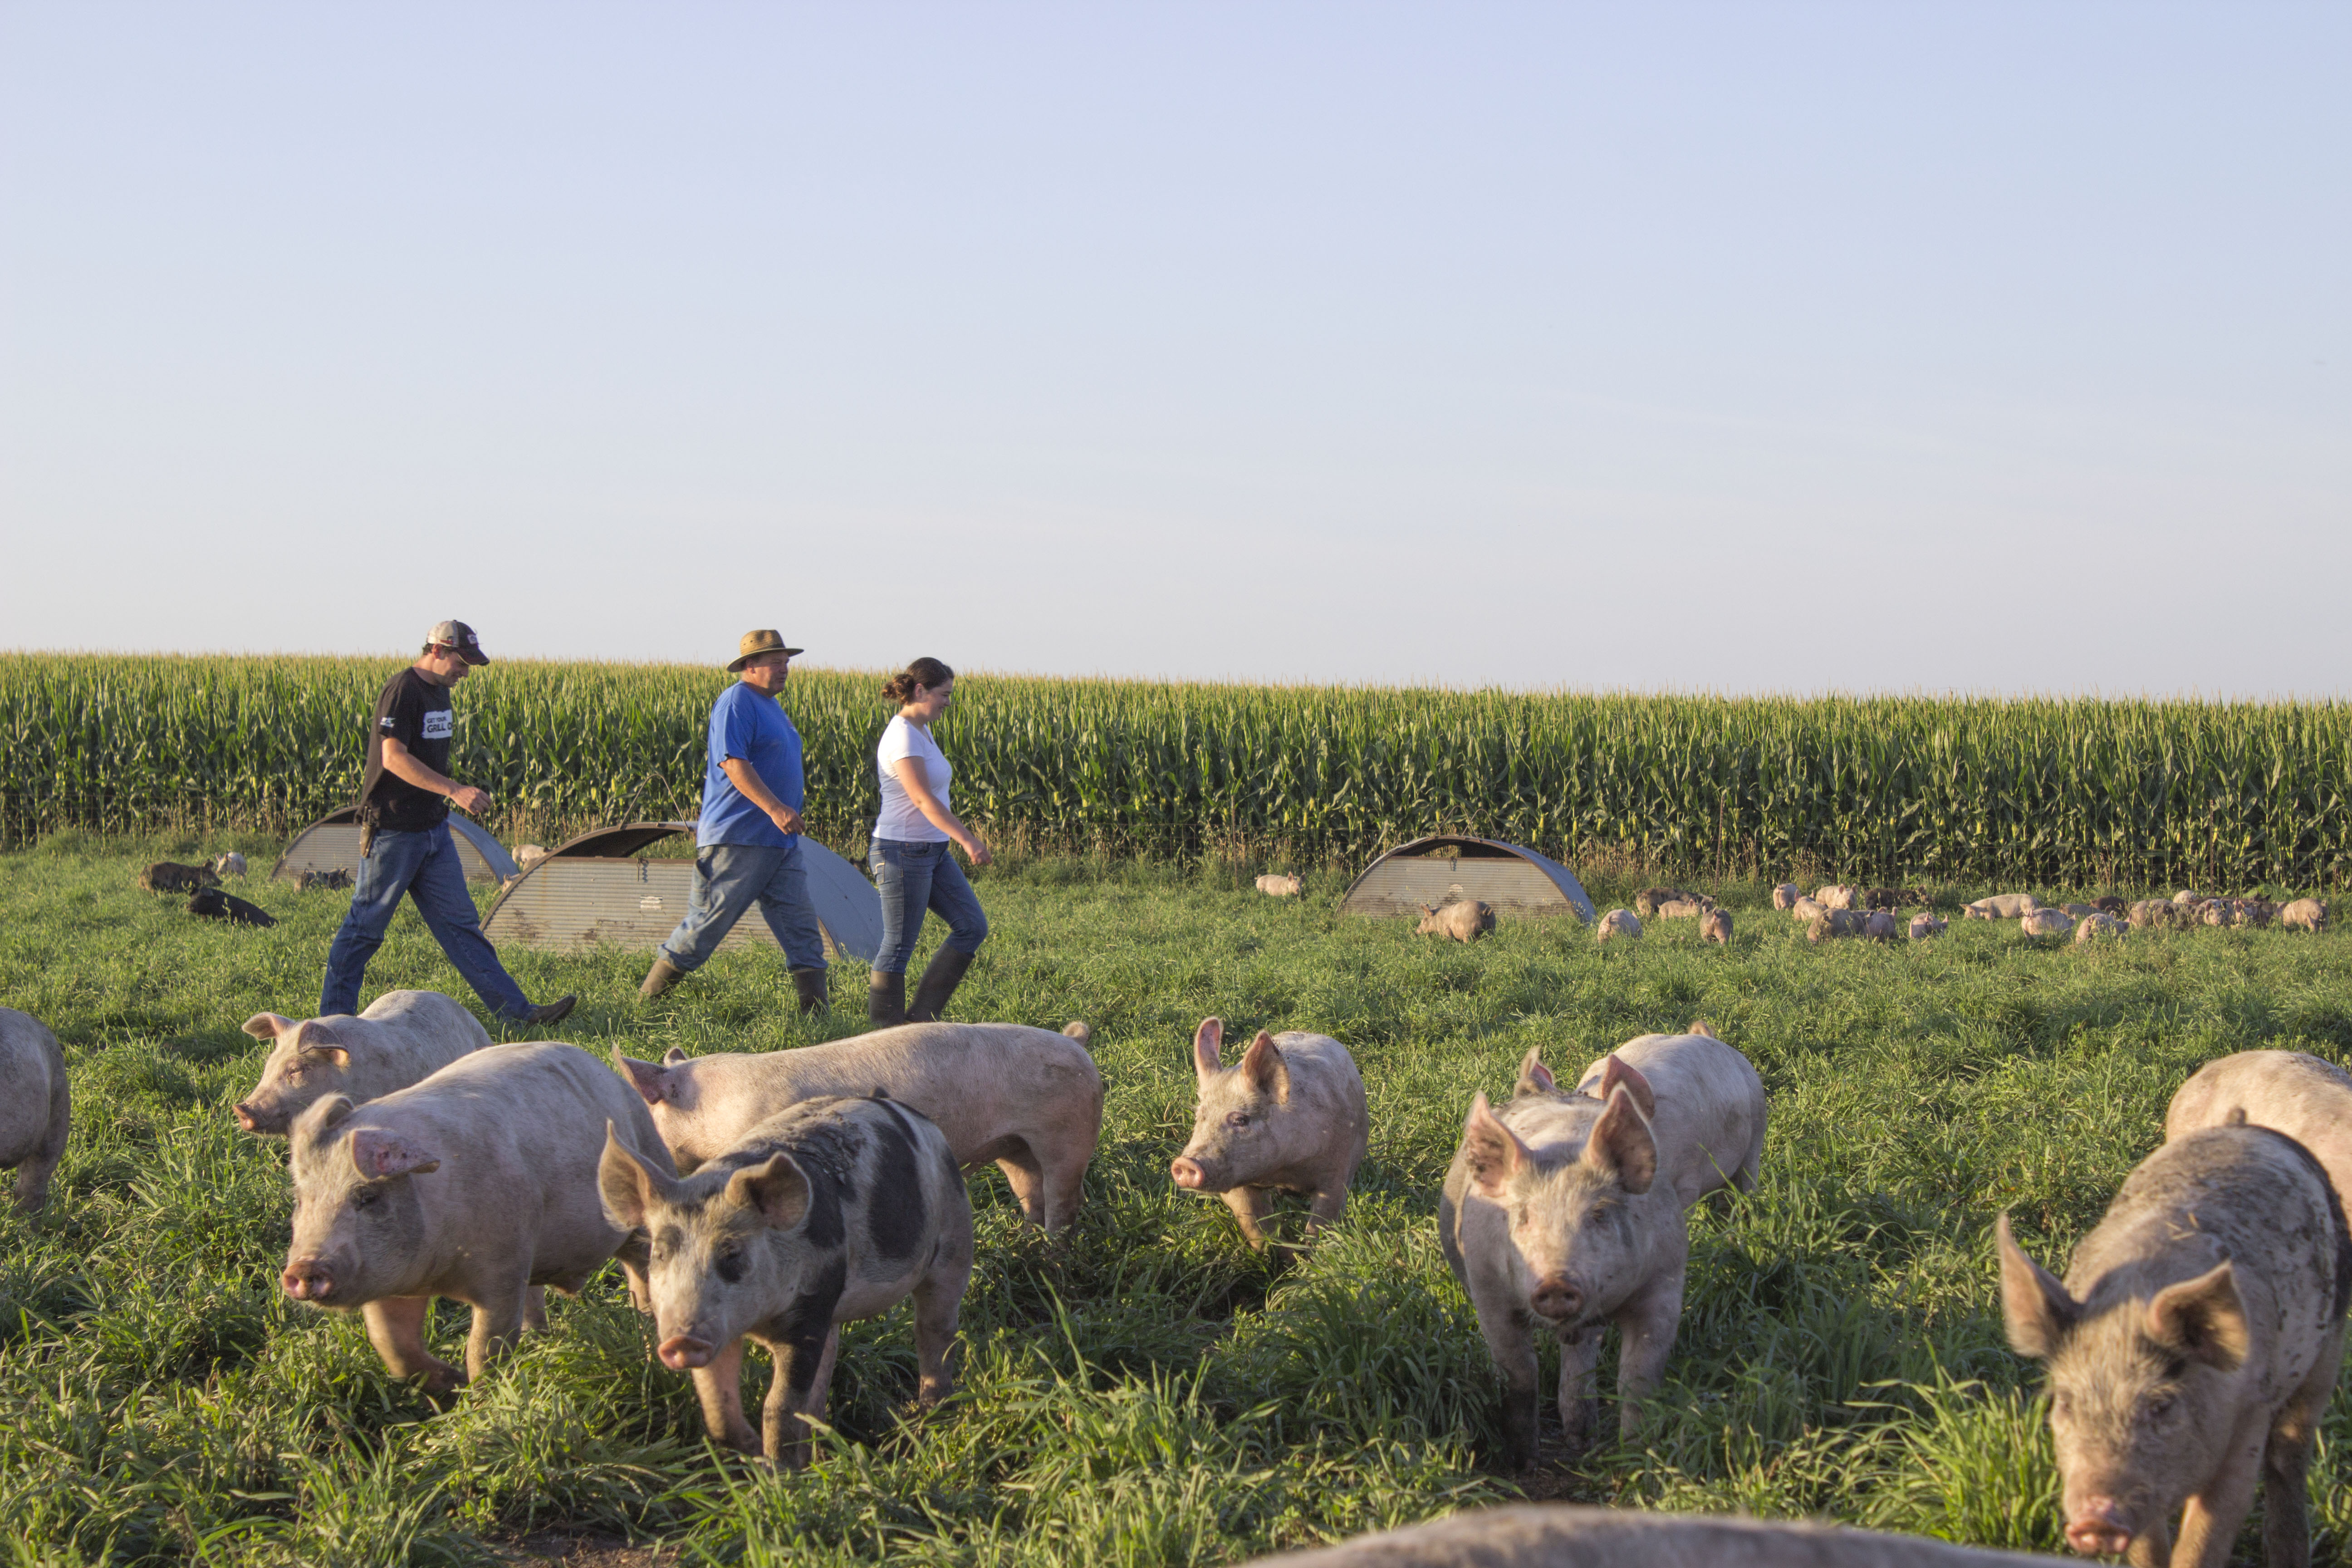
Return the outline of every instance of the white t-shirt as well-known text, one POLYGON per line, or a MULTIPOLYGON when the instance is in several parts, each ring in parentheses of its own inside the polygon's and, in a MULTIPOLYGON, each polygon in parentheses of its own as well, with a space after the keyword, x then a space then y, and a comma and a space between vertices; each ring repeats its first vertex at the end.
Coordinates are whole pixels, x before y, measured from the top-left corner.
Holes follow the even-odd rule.
POLYGON ((891 719, 877 748, 881 805, 873 837, 902 842, 945 842, 950 836, 933 825, 914 802, 897 775, 894 765, 903 758, 917 758, 923 770, 923 778, 942 806, 948 806, 952 768, 927 730, 914 725, 902 715, 891 719))

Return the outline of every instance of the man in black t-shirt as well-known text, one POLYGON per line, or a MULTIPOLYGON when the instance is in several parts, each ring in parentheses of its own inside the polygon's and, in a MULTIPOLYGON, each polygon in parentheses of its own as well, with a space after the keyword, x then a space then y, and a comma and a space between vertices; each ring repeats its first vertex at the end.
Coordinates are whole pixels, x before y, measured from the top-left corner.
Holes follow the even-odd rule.
POLYGON ((458 621, 445 621, 434 626, 418 658, 387 682, 374 709, 358 808, 365 847, 351 907, 331 947, 319 1012, 321 1016, 356 1013, 363 973, 404 893, 410 897, 446 954, 495 1015, 531 1024, 554 1022, 570 1013, 577 996, 536 1007, 505 970, 482 932, 446 822, 449 805, 478 815, 492 804, 488 794, 446 776, 454 726, 449 689, 476 665, 488 664, 472 628, 458 621))

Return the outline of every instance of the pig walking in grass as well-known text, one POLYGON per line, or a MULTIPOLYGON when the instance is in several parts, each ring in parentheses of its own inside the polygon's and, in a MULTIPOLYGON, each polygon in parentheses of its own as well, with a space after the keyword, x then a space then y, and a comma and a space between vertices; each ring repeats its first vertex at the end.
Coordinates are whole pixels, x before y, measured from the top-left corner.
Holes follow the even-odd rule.
POLYGON ((2338 1200, 2317 1160, 2293 1138, 2243 1121, 2187 1132, 2167 1142, 2129 1174, 2101 1223, 2077 1247, 2063 1283, 2025 1256, 2002 1216, 1998 1227, 2003 1311, 2014 1349, 2047 1363, 2067 1542, 2078 1552, 2179 1568, 2221 1568, 2260 1484, 2264 1500, 2264 1557, 2269 1568, 2302 1568, 2310 1559, 2305 1479, 2319 1419, 2335 1386, 2352 1281, 2352 1245, 2338 1200))
POLYGON ((1496 924, 1496 917, 1491 906, 1481 900, 1468 900, 1443 906, 1422 905, 1423 916, 1416 928, 1416 934, 1446 937, 1467 944, 1492 931, 1496 924))
POLYGON ((342 1015, 299 1021, 271 1013, 257 1014, 243 1025, 245 1034, 274 1042, 256 1089, 232 1109, 244 1131, 265 1136, 283 1136, 301 1111, 330 1094, 341 1094, 356 1101, 369 1101, 416 1084, 442 1068, 491 1044, 485 1028, 465 1006, 442 994, 402 989, 383 994, 360 1016, 342 1015))
POLYGON ((1751 1191, 1759 1176, 1767 1111, 1761 1080, 1742 1055, 1695 1025, 1693 1034, 1642 1036, 1593 1064, 1566 1094, 1533 1051, 1525 1059, 1514 1099, 1497 1110, 1478 1094, 1440 1198, 1439 1232, 1447 1261, 1471 1299, 1494 1363, 1506 1382, 1504 1421, 1509 1461, 1523 1468, 1535 1458, 1538 1331, 1557 1335, 1562 1347, 1558 1404, 1571 1445, 1589 1441, 1597 1417, 1595 1377, 1604 1325, 1614 1323, 1622 1337, 1618 1389, 1621 1434, 1638 1428, 1642 1402, 1660 1382, 1677 1329, 1688 1258, 1687 1208, 1726 1184, 1751 1191))
POLYGON ((1174 1183, 1184 1190, 1222 1194, 1252 1247, 1265 1247, 1264 1226, 1274 1192, 1287 1191, 1309 1196, 1308 1233, 1341 1216, 1349 1184, 1366 1152, 1370 1119, 1362 1079, 1346 1047, 1325 1036, 1290 1030, 1276 1036, 1261 1030, 1234 1068, 1222 1065, 1223 1023, 1212 1016, 1202 1021, 1192 1042, 1198 1092, 1193 1136, 1170 1167, 1174 1183))
POLYGON ((1358 1537, 1334 1545, 1256 1560, 1249 1568, 2048 1568, 2057 1558, 1959 1545, 1939 1540, 1797 1521, 1660 1513, 1639 1509, 1576 1505, 1521 1504, 1469 1510, 1420 1524, 1358 1537))
POLYGON ((0 1168, 16 1170, 15 1200, 24 1214, 36 1214, 45 1205, 53 1173, 65 1153, 69 1131, 70 1111, 67 1070, 62 1050, 53 1033, 31 1015, 0 1006, 0 1168))
POLYGON ((609 1226, 652 1237, 648 1278, 662 1364, 691 1373, 712 1438, 794 1468, 807 1461, 806 1416, 822 1417, 839 1346, 839 1324, 880 1314, 912 1296, 921 1405, 933 1405, 952 1390, 947 1360, 973 1262, 972 1218, 961 1170, 940 1130, 908 1108, 885 1098, 827 1097, 804 1100, 762 1121, 688 1177, 672 1176, 665 1161, 649 1161, 615 1130, 608 1132, 598 1173, 609 1226), (742 1412, 740 1373, 746 1338, 767 1348, 775 1364, 761 1431, 754 1431, 742 1412))
POLYGON ((691 1059, 675 1049, 658 1065, 614 1053, 615 1063, 636 1089, 680 1171, 689 1173, 735 1145, 754 1127, 797 1102, 820 1097, 885 1094, 935 1123, 961 1165, 998 1164, 1028 1219, 1056 1234, 1069 1223, 1080 1200, 1083 1176, 1099 1138, 1104 1092, 1101 1076, 1086 1047, 1087 1026, 1074 1022, 1062 1033, 1021 1025, 936 1022, 897 1026, 832 1043, 763 1054, 717 1053, 691 1059))
POLYGON ((288 1296, 322 1307, 362 1310, 373 1347, 396 1377, 424 1376, 430 1390, 445 1391, 475 1377, 515 1338, 534 1285, 576 1292, 608 1258, 641 1264, 644 1241, 605 1217, 596 1174, 608 1123, 617 1124, 644 1163, 667 1173, 673 1167, 642 1102, 603 1062, 572 1046, 539 1042, 490 1047, 463 1057, 414 1086, 361 1105, 341 1093, 320 1099, 294 1121, 289 1137, 295 1204, 292 1242, 280 1282, 288 1296), (433 1356, 421 1337, 433 1297, 460 1300, 474 1308, 464 1372, 433 1356))

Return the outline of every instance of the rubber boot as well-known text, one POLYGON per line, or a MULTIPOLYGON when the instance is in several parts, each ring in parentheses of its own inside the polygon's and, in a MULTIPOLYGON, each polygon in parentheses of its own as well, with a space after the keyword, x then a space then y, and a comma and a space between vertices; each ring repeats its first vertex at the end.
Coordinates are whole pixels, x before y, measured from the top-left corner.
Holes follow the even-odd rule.
POLYGON ((657 958, 640 987, 639 994, 642 999, 649 1000, 658 996, 682 979, 689 972, 679 969, 664 958, 657 958))
POLYGON ((920 978, 915 994, 907 1009, 907 1022, 929 1022, 938 1020, 971 964, 973 956, 945 945, 938 950, 920 978))
POLYGON ((876 1028, 891 1027, 907 1022, 903 973, 887 973, 877 971, 871 973, 868 1008, 869 1027, 876 1028))
POLYGON ((790 973, 798 995, 798 1011, 800 1016, 806 1016, 826 1010, 828 1006, 828 969, 821 967, 792 969, 790 973))

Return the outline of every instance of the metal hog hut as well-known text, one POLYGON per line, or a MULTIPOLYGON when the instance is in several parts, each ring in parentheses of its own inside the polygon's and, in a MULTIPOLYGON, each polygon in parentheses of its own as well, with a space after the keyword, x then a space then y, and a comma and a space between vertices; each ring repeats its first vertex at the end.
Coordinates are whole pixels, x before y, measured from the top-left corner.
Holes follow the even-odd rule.
MULTIPOLYGON (((670 837, 695 833, 694 822, 666 821, 625 824, 592 830, 553 849, 506 888, 487 913, 483 931, 494 944, 562 950, 599 942, 648 952, 670 933, 688 910, 694 868, 690 838, 683 858, 642 858, 637 852, 670 837)), ((801 839, 809 890, 830 952, 870 963, 881 948, 882 921, 878 893, 856 867, 805 836, 801 839)), ((720 944, 722 952, 751 944, 774 948, 774 939, 756 909, 743 915, 720 944)))
POLYGON ((1423 906, 1476 900, 1487 902, 1502 919, 1570 914, 1588 924, 1596 917, 1590 899, 1573 874, 1561 865, 1524 847, 1470 837, 1442 835, 1416 839, 1381 854, 1350 886, 1339 905, 1342 912, 1368 916, 1418 914, 1423 906))
MULTIPOLYGON (((295 880, 305 871, 343 870, 356 878, 361 863, 359 846, 361 829, 355 807, 344 807, 330 814, 305 828, 290 842, 270 872, 271 879, 295 880)), ((454 814, 447 820, 466 877, 470 881, 501 881, 517 874, 518 868, 508 851, 482 827, 454 814)))

